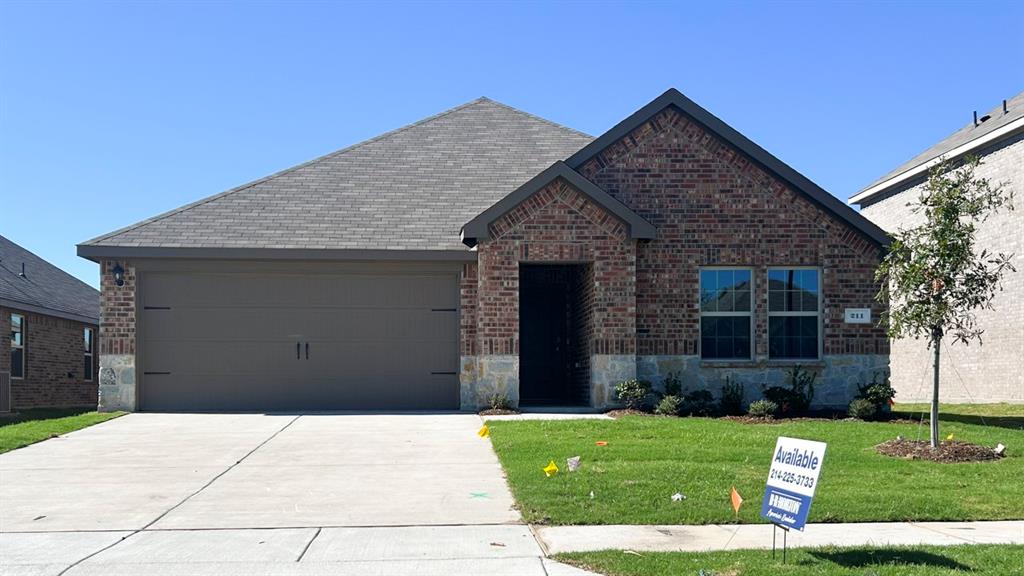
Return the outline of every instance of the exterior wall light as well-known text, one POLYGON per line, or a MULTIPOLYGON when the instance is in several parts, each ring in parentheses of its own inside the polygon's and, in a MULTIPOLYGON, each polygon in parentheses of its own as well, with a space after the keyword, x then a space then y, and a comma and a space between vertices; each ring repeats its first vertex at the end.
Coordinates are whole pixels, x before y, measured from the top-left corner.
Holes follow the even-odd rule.
POLYGON ((125 281, 124 278, 124 270, 119 263, 115 263, 115 265, 112 271, 115 283, 119 287, 124 285, 125 281))

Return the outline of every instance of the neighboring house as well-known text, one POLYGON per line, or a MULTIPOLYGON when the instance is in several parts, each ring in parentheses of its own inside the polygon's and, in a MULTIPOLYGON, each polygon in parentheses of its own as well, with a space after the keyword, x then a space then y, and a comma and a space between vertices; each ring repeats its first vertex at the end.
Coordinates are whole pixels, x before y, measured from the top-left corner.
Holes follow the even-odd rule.
POLYGON ((99 323, 100 295, 98 291, 0 235, 0 333, 9 334, 9 350, 0 355, 0 408, 21 409, 39 407, 97 406, 98 361, 96 350, 99 323))
MULTIPOLYGON (((1016 192, 1012 210, 1004 210, 981 225, 977 234, 977 248, 1016 255, 1012 262, 1019 271, 1007 275, 1003 288, 993 301, 994 310, 979 311, 977 318, 984 331, 982 342, 953 344, 948 338, 941 351, 940 396, 944 402, 1024 402, 1024 92, 970 122, 959 130, 884 176, 850 198, 850 203, 860 205, 862 214, 890 232, 920 224, 924 216, 912 213, 912 205, 917 203, 930 168, 942 158, 957 161, 969 155, 979 156, 983 164, 976 173, 995 184, 1002 183, 1016 192)), ((932 359, 925 340, 904 339, 893 342, 891 355, 893 384, 901 401, 923 401, 931 398, 930 368, 932 359)))
POLYGON ((799 363, 819 372, 817 405, 845 405, 859 384, 888 369, 888 340, 873 323, 845 323, 845 310, 866 308, 877 319, 873 273, 887 238, 882 230, 675 90, 670 90, 600 137, 592 137, 483 98, 392 132, 81 244, 79 255, 101 263, 103 306, 100 397, 103 410, 476 409, 498 393, 522 405, 609 406, 615 382, 636 376, 660 383, 666 374, 677 371, 688 387, 719 389, 726 376, 747 384, 748 398, 757 398, 762 385, 782 384, 787 370, 799 363))

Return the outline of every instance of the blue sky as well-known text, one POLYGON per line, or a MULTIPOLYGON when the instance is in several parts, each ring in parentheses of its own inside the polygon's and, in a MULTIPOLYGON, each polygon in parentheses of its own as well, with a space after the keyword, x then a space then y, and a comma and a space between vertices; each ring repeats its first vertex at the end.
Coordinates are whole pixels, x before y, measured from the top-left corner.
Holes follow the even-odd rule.
POLYGON ((671 86, 679 90, 842 199, 969 121, 973 110, 986 110, 1024 89, 1024 2, 808 3, 412 3, 24 3, 0 2, 0 233, 96 286, 98 266, 74 255, 76 243, 414 121, 483 95, 596 136, 671 86))

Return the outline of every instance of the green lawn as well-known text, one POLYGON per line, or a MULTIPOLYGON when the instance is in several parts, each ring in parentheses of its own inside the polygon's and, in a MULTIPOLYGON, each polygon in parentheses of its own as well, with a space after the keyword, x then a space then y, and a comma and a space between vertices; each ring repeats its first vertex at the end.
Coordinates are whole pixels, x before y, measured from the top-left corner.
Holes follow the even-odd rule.
POLYGON ((821 575, 878 576, 933 576, 972 573, 1008 576, 1024 574, 1024 546, 962 545, 948 546, 821 548, 791 549, 787 555, 787 564, 781 564, 781 555, 772 560, 770 550, 750 550, 696 553, 643 553, 639 556, 620 551, 562 554, 555 557, 559 561, 611 576, 668 576, 703 574, 707 576, 817 576, 821 575))
POLYGON ((37 442, 87 427, 120 416, 122 412, 100 413, 86 409, 34 409, 24 410, 17 414, 0 420, 0 454, 37 442))
MULTIPOLYGON (((982 424, 992 426, 1000 426, 1020 430, 1024 429, 1024 404, 994 403, 990 404, 940 404, 940 421, 961 422, 982 424)), ((930 410, 929 404, 897 403, 893 409, 894 413, 902 417, 920 420, 923 414, 926 421, 930 410)))
POLYGON ((491 438, 524 518, 531 523, 568 524, 662 524, 759 523, 760 502, 776 437, 782 435, 828 442, 828 448, 809 522, 1024 519, 1024 500, 1019 489, 1024 472, 1024 430, 950 420, 941 423, 942 436, 987 445, 1006 444, 1008 457, 996 462, 947 464, 897 459, 875 454, 874 445, 896 437, 928 439, 928 425, 849 421, 800 421, 769 424, 747 424, 720 419, 690 418, 630 417, 614 420, 490 421, 491 438), (737 519, 729 503, 730 486, 735 486, 745 500, 737 519), (565 459, 581 455, 582 468, 573 474, 565 471, 565 459), (552 459, 563 470, 549 479, 541 470, 552 459), (671 495, 678 491, 688 499, 673 503, 671 495), (604 448, 594 445, 599 439, 609 442, 604 448))

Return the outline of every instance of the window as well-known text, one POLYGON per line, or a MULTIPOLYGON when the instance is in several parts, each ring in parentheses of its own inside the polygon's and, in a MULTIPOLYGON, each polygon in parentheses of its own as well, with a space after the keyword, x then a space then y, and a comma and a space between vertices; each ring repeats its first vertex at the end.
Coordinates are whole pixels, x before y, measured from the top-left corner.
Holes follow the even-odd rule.
POLYGON ((815 268, 778 268, 768 270, 769 358, 780 359, 817 359, 820 353, 821 312, 820 295, 820 271, 815 268))
POLYGON ((12 378, 24 378, 25 370, 24 336, 25 326, 24 316, 16 314, 11 314, 10 320, 11 326, 11 351, 10 374, 12 378))
POLYGON ((83 334, 84 338, 84 381, 91 381, 93 378, 93 357, 93 330, 90 328, 84 328, 83 334))
POLYGON ((700 340, 701 358, 719 360, 737 359, 748 360, 752 358, 752 269, 709 268, 700 270, 700 340))

